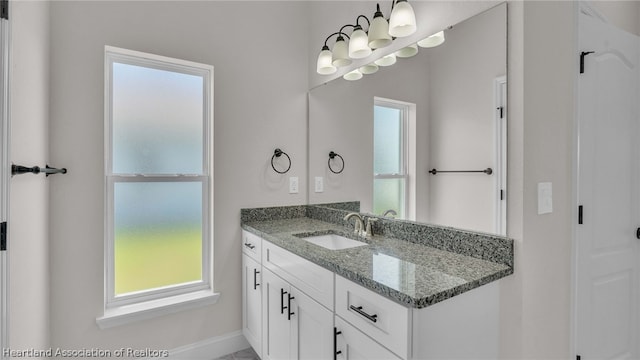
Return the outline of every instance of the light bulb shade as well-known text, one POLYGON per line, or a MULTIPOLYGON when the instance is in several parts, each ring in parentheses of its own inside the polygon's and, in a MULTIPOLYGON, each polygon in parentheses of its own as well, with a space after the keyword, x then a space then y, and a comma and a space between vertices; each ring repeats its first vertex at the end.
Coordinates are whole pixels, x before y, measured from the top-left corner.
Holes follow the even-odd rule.
POLYGON ((395 52, 395 56, 402 58, 408 58, 414 56, 418 53, 418 49, 417 44, 412 44, 395 52))
POLYGON ((401 1, 396 3, 391 13, 389 23, 389 34, 394 37, 405 37, 414 33, 417 29, 415 15, 412 6, 406 1, 399 0, 401 1))
POLYGON ((383 66, 389 66, 395 64, 396 60, 396 56, 393 52, 392 54, 387 55, 379 59, 374 62, 376 65, 383 66))
POLYGON ((348 55, 348 46, 346 41, 344 39, 336 41, 332 51, 333 55, 332 65, 336 67, 341 67, 346 66, 351 64, 352 62, 348 55))
POLYGON ((346 80, 352 81, 361 79, 363 76, 363 74, 357 69, 343 75, 343 78, 346 80))
POLYGON ((317 64, 317 73, 323 75, 327 75, 335 73, 337 69, 332 63, 332 55, 331 51, 326 48, 324 48, 320 53, 318 57, 317 64))
POLYGON ((389 34, 389 25, 386 19, 382 16, 378 16, 373 19, 370 27, 369 28, 368 40, 368 44, 371 49, 375 49, 384 47, 391 44, 392 40, 389 34))
POLYGON ((444 33, 445 32, 441 31, 428 37, 418 42, 418 46, 426 48, 434 47, 440 45, 445 42, 445 38, 444 33))
POLYGON ((372 51, 368 44, 368 36, 361 28, 357 28, 351 35, 349 43, 349 57, 354 59, 358 59, 366 57, 370 55, 372 51))
POLYGON ((379 66, 374 63, 373 63, 362 66, 358 69, 361 73, 366 75, 375 73, 376 72, 379 70, 379 66))

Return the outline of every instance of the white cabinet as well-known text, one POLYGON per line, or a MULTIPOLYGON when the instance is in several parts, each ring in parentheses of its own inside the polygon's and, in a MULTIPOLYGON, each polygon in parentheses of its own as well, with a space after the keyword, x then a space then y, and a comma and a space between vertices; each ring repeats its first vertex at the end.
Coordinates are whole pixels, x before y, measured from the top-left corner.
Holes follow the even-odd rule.
POLYGON ((410 312, 408 308, 390 300, 383 296, 346 279, 340 276, 336 276, 336 314, 353 325, 372 338, 404 359, 409 358, 410 346, 410 312))
POLYGON ((263 280, 264 286, 264 301, 263 305, 265 342, 263 348, 263 359, 277 360, 282 359, 332 359, 333 343, 333 313, 269 270, 264 268, 263 280))
POLYGON ((262 320, 262 271, 261 258, 262 238, 243 230, 242 233, 243 246, 242 265, 242 308, 243 334, 249 343, 259 356, 262 357, 262 343, 263 339, 262 320))
POLYGON ((242 258, 243 276, 243 281, 242 285, 243 293, 242 301, 243 323, 243 333, 245 337, 256 352, 261 356, 262 340, 262 269, 259 263, 246 254, 243 254, 242 258))
POLYGON ((395 355, 368 336, 363 333, 336 315, 335 320, 336 332, 335 337, 336 341, 337 359, 354 360, 377 359, 385 360, 401 359, 395 355))

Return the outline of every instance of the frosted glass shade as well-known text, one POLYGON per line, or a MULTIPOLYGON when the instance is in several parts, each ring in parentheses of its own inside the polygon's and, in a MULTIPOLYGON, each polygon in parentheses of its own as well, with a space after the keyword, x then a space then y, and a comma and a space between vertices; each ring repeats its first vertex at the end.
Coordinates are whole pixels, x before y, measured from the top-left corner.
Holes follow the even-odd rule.
POLYGON ((341 37, 339 37, 335 44, 333 48, 333 56, 332 65, 336 67, 341 67, 346 66, 351 64, 352 62, 348 55, 348 46, 346 41, 341 37))
POLYGON ((440 45, 445 42, 445 38, 444 33, 445 32, 441 31, 428 37, 418 42, 418 46, 426 48, 434 47, 440 45))
POLYGON ((358 27, 351 35, 349 43, 349 57, 354 59, 358 59, 366 57, 370 55, 372 51, 368 44, 368 37, 366 33, 362 29, 358 27))
POLYGON ((396 60, 396 56, 393 52, 392 54, 387 55, 379 59, 374 62, 376 65, 383 66, 389 66, 395 64, 396 60))
POLYGON ((417 29, 415 15, 412 6, 406 1, 401 1, 401 2, 396 3, 391 13, 389 23, 389 35, 396 37, 405 37, 414 33, 417 29))
POLYGON ((346 80, 352 81, 361 79, 363 76, 363 74, 357 69, 347 73, 342 77, 346 80))
POLYGON ((337 69, 332 63, 332 55, 331 51, 327 48, 323 48, 318 57, 317 64, 317 73, 323 75, 327 75, 335 73, 337 69))
POLYGON ((411 45, 401 49, 396 52, 395 53, 396 56, 402 58, 406 58, 414 56, 418 53, 418 49, 417 44, 413 44, 411 45))
POLYGON ((389 34, 389 25, 386 19, 381 16, 377 16, 372 20, 371 25, 369 29, 368 39, 369 43, 368 44, 371 49, 375 49, 384 47, 391 44, 392 40, 389 34))
POLYGON ((379 67, 379 66, 374 63, 372 63, 363 66, 359 68, 359 70, 362 74, 369 75, 367 74, 372 74, 378 71, 379 67))

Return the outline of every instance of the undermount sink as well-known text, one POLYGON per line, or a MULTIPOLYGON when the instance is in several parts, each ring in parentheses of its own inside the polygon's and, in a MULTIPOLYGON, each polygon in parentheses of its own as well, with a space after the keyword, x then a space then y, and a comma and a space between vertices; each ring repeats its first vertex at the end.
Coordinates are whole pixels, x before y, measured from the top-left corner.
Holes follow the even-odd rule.
POLYGON ((325 248, 331 250, 338 250, 368 245, 367 243, 351 239, 338 234, 332 233, 327 233, 323 234, 296 234, 295 236, 299 237, 304 240, 314 244, 325 248))

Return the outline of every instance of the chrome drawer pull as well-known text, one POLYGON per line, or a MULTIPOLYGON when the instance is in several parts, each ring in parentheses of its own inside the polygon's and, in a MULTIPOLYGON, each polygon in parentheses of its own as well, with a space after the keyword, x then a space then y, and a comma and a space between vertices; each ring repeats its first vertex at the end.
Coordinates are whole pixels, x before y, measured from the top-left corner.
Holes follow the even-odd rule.
POLYGON ((374 323, 377 322, 377 314, 371 315, 367 313, 362 310, 362 306, 355 307, 354 305, 350 305, 350 309, 356 312, 374 323))
POLYGON ((245 246, 250 249, 254 249, 255 247, 256 246, 249 243, 244 243, 245 246))

